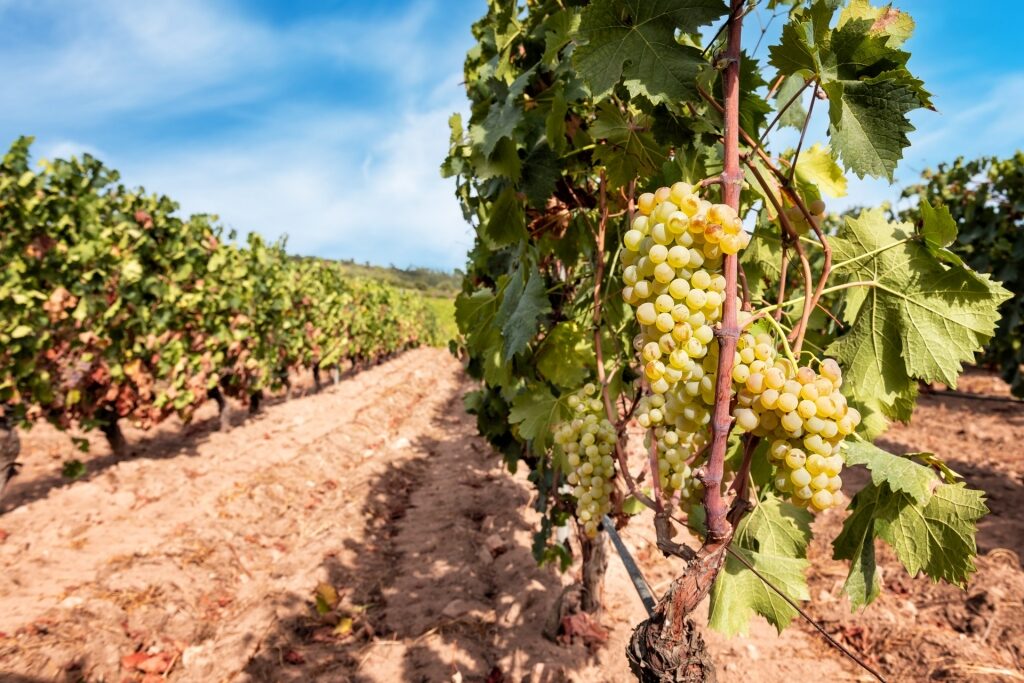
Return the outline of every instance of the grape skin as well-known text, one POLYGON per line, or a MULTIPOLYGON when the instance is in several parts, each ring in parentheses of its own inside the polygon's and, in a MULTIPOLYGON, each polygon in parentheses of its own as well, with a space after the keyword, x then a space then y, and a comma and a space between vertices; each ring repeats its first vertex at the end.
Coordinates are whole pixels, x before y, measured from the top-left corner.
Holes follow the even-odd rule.
POLYGON ((738 373, 747 380, 739 384, 735 369, 733 378, 738 387, 737 404, 743 407, 736 410, 736 430, 771 439, 769 455, 775 466, 774 481, 776 489, 790 496, 793 503, 819 512, 838 504, 842 481, 840 475, 844 462, 841 447, 844 438, 855 430, 861 419, 859 412, 849 406, 841 392, 842 374, 838 364, 832 359, 823 360, 817 373, 810 367, 795 368, 787 359, 775 360, 771 366, 757 366, 758 359, 746 364, 751 355, 749 349, 762 344, 762 339, 745 333, 738 342, 737 367, 746 367, 738 373))
POLYGON ((601 518, 611 510, 610 495, 614 489, 613 482, 616 471, 613 454, 617 437, 616 429, 603 414, 603 404, 595 395, 597 391, 595 385, 588 383, 584 388, 570 395, 567 402, 574 415, 572 419, 554 426, 554 441, 570 469, 566 480, 573 488, 573 495, 577 502, 576 515, 588 537, 594 538, 598 531, 601 518))
POLYGON ((641 331, 633 341, 641 355, 644 376, 653 394, 642 397, 636 411, 638 423, 651 430, 648 445, 657 447, 660 487, 666 495, 679 497, 682 502, 698 499, 703 489, 693 475, 698 456, 707 444, 719 348, 714 342, 714 327, 721 319, 726 282, 722 272, 723 254, 735 254, 751 240, 734 210, 726 205, 707 202, 687 183, 678 183, 638 197, 639 213, 624 236, 621 257, 623 264, 623 299, 634 308, 641 331))

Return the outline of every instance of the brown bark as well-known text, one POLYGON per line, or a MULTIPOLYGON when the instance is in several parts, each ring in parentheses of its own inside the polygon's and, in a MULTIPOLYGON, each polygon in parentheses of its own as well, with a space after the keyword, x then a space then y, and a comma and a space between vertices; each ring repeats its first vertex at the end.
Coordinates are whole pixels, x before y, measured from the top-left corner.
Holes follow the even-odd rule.
MULTIPOLYGON (((699 631, 689 616, 709 592, 723 564, 734 529, 727 518, 727 509, 722 490, 727 443, 732 424, 731 407, 731 374, 739 331, 737 321, 737 286, 738 260, 736 255, 726 255, 723 264, 726 285, 721 326, 716 333, 720 349, 711 426, 712 440, 708 463, 700 474, 705 489, 703 501, 707 522, 707 541, 662 598, 651 617, 635 629, 627 654, 634 674, 644 683, 673 683, 717 680, 715 669, 699 631)), ((724 170, 722 175, 723 201, 738 212, 742 178, 739 163, 739 76, 741 31, 744 0, 731 0, 726 57, 727 64, 723 79, 724 102, 724 170)))
POLYGON ((609 561, 607 535, 604 531, 600 531, 594 539, 584 538, 582 542, 582 586, 583 590, 581 604, 583 611, 599 616, 603 608, 604 586, 604 581, 609 561))

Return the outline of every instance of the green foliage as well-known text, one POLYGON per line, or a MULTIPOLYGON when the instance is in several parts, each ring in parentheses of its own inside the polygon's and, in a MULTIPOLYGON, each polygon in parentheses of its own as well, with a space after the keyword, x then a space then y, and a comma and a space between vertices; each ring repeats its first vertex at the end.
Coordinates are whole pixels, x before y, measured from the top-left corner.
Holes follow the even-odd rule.
POLYGON ((84 477, 87 473, 87 469, 84 463, 77 459, 70 459, 63 463, 61 471, 61 476, 68 480, 75 480, 84 477))
POLYGON ((837 24, 833 27, 835 3, 824 0, 817 0, 809 8, 796 10, 782 32, 780 43, 771 48, 771 64, 783 75, 816 81, 828 96, 831 144, 848 169, 862 177, 868 175, 892 179, 894 170, 909 142, 907 134, 914 130, 907 115, 916 108, 931 107, 930 95, 906 68, 910 54, 898 48, 913 30, 913 21, 897 10, 875 10, 863 2, 854 3, 841 12, 837 24))
MULTIPOLYGON (((464 76, 471 117, 452 116, 450 153, 441 166, 477 236, 454 309, 469 372, 482 386, 465 398, 481 432, 512 466, 527 464, 543 517, 533 550, 539 561, 566 560, 566 547, 553 538, 575 504, 549 446, 551 426, 565 417, 564 401, 585 382, 605 377, 613 404, 624 413, 643 392, 633 341, 639 327, 622 301, 618 249, 640 193, 679 181, 697 183, 722 172, 722 38, 702 47, 699 29, 722 21, 727 8, 720 0, 598 0, 567 3, 541 0, 528 3, 489 3, 486 15, 472 26, 476 43, 466 57, 464 76)), ((781 234, 776 201, 784 209, 846 194, 848 173, 890 178, 907 144, 910 111, 931 106, 929 94, 908 69, 909 54, 900 48, 914 27, 909 17, 895 8, 820 0, 787 3, 789 18, 768 57, 744 53, 740 63, 740 117, 746 140, 765 139, 765 158, 749 153, 739 215, 757 214, 754 240, 741 257, 754 312, 779 312, 779 328, 788 333, 797 327, 807 289, 791 237, 781 234), (779 124, 803 128, 807 114, 829 118, 829 141, 808 141, 798 158, 792 149, 774 149, 768 125, 780 112, 779 124), (811 111, 797 94, 803 87, 829 101, 811 111), (767 85, 783 77, 782 87, 769 99, 767 85), (784 250, 791 267, 780 267, 784 250)), ((835 256, 835 273, 809 322, 802 360, 834 354, 843 365, 848 399, 866 415, 859 438, 870 440, 912 412, 919 379, 950 381, 994 333, 1005 290, 951 256, 952 227, 940 210, 919 229, 872 212, 825 230, 835 256)), ((847 588, 857 605, 866 604, 879 589, 873 556, 876 538, 892 544, 907 569, 961 584, 972 567, 974 522, 984 511, 979 494, 938 478, 945 465, 929 454, 906 460, 857 443, 846 455, 872 470, 873 481, 857 498, 836 554, 852 561, 847 588), (934 539, 948 541, 949 557, 940 557, 934 539)), ((772 496, 771 467, 759 460, 749 471, 759 504, 739 525, 732 548, 796 600, 808 599, 804 577, 810 515, 772 496)), ((712 624, 730 633, 742 631, 755 612, 782 629, 794 611, 733 556, 717 580, 712 596, 712 624)), ((825 260, 820 239, 809 231, 800 240, 810 269, 820 274, 825 260)), ((624 517, 637 510, 621 489, 616 497, 624 517)), ((700 506, 680 510, 691 525, 700 526, 700 506)), ((727 481, 742 462, 741 454, 727 462, 727 481)), ((713 202, 719 190, 707 187, 703 195, 713 202)))
MULTIPOLYGON (((807 546, 811 537, 810 523, 812 518, 810 513, 768 494, 738 526, 731 546, 734 551, 793 600, 808 600, 809 596, 805 575, 809 563, 806 558, 807 546)), ((781 632, 798 614, 789 604, 735 557, 730 555, 723 570, 715 584, 711 595, 710 626, 728 635, 746 632, 750 618, 756 613, 762 615, 781 632)))
POLYGON ((1003 283, 1013 296, 1001 303, 999 329, 985 348, 984 360, 1001 368, 1004 379, 1010 383, 1015 395, 1024 398, 1024 249, 1024 235, 1021 228, 1022 209, 1024 205, 1024 153, 1018 152, 1011 157, 1001 160, 990 156, 970 161, 960 158, 923 173, 921 183, 904 189, 904 197, 917 198, 917 205, 901 213, 901 218, 920 225, 930 247, 943 249, 945 260, 955 263, 962 259, 968 266, 1003 283))
POLYGON ((295 367, 373 360, 419 343, 445 343, 438 321, 421 296, 379 282, 349 277, 342 268, 321 260, 288 258, 283 242, 268 244, 255 234, 237 245, 206 215, 182 219, 170 198, 124 187, 117 174, 92 157, 44 162, 40 172, 29 170, 29 138, 17 140, 0 165, 0 255, 6 266, 0 276, 0 407, 18 423, 46 419, 64 429, 77 420, 86 429, 114 418, 127 418, 145 428, 175 413, 187 421, 213 387, 246 400, 254 391, 278 387, 295 367))
MULTIPOLYGON (((332 261, 342 273, 350 279, 358 279, 377 280, 398 288, 417 291, 425 296, 433 298, 453 298, 459 291, 463 274, 458 269, 451 273, 433 269, 420 267, 401 268, 394 266, 377 266, 367 263, 361 264, 351 260, 332 261)), ((317 261, 322 260, 314 258, 308 260, 317 261)))
POLYGON ((908 420, 916 380, 941 381, 954 386, 963 366, 996 330, 997 306, 1012 294, 991 280, 968 269, 946 264, 934 255, 923 238, 910 223, 889 223, 881 210, 864 211, 858 219, 848 218, 843 229, 831 241, 836 261, 835 272, 850 281, 862 283, 847 297, 842 320, 850 325, 850 330, 827 349, 849 369, 846 376, 854 397, 861 404, 888 417, 908 420))

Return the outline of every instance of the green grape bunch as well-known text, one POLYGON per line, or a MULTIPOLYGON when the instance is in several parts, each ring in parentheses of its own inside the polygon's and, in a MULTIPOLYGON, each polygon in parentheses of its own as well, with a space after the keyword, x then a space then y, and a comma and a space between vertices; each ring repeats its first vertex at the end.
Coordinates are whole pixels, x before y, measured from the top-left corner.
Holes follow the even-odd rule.
POLYGON ((643 375, 652 393, 639 401, 636 414, 639 425, 653 430, 650 437, 656 445, 661 489, 685 503, 699 496, 703 486, 692 476, 707 444, 719 354, 712 327, 721 321, 726 280, 722 273, 723 255, 738 253, 751 240, 735 211, 725 204, 714 204, 702 198, 692 185, 681 182, 638 197, 639 214, 623 238, 622 260, 623 300, 635 308, 635 316, 641 330, 633 342, 644 363, 643 375))
POLYGON ((611 498, 616 472, 613 454, 617 438, 615 426, 603 415, 603 405, 601 400, 595 397, 597 390, 596 385, 588 383, 580 390, 570 395, 567 402, 573 416, 571 420, 554 425, 554 441, 570 470, 567 476, 568 483, 573 486, 572 493, 577 502, 576 515, 586 535, 592 538, 596 536, 602 517, 611 511, 611 498))
MULTIPOLYGON (((623 238, 623 299, 633 307, 641 330, 633 342, 643 362, 643 375, 651 392, 638 401, 637 422, 650 431, 647 444, 656 448, 661 489, 686 503, 697 497, 704 487, 692 476, 703 460, 708 441, 719 355, 713 326, 721 321, 725 279, 721 272, 723 254, 735 254, 750 241, 736 213, 727 206, 705 201, 685 182, 639 197, 639 214, 623 238)), ((842 440, 856 429, 861 417, 841 393, 842 375, 838 364, 830 358, 821 362, 817 373, 810 367, 798 367, 792 357, 780 357, 775 340, 768 333, 743 333, 738 341, 732 372, 735 406, 733 415, 737 432, 771 439, 770 455, 775 472, 774 487, 800 506, 821 512, 841 501, 842 440)), ((750 323, 750 315, 744 313, 742 322, 750 323)))
POLYGON ((841 392, 842 372, 836 360, 826 359, 820 363, 818 372, 807 366, 797 368, 789 358, 770 361, 768 335, 753 336, 745 333, 741 338, 732 377, 737 390, 734 415, 737 431, 772 439, 769 454, 775 468, 774 486, 779 492, 790 495, 793 503, 819 511, 830 508, 841 501, 842 441, 855 431, 861 420, 861 414, 849 404, 841 392), (748 365, 744 360, 756 356, 748 365))

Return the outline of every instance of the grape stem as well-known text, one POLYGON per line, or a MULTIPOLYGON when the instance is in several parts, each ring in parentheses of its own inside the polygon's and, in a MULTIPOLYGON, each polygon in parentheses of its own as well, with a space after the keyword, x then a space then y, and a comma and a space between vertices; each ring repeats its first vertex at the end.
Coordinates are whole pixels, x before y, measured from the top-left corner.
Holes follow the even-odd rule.
MULTIPOLYGON (((782 249, 780 273, 778 296, 777 301, 781 303, 785 300, 786 282, 790 260, 789 259, 787 246, 784 240, 782 244, 782 249)), ((781 307, 776 310, 774 318, 778 321, 781 320, 782 312, 781 307)))
MULTIPOLYGON (((739 129, 740 136, 777 180, 782 191, 794 206, 798 208, 804 218, 812 228, 820 243, 824 256, 824 261, 821 274, 812 297, 812 309, 822 295, 831 271, 832 257, 832 252, 827 238, 813 219, 812 215, 802 198, 792 185, 792 178, 783 173, 776 165, 771 157, 755 139, 743 129, 739 129)), ((724 114, 725 108, 720 104, 705 90, 698 86, 698 92, 704 99, 720 113, 724 114)), ((751 160, 745 157, 744 162, 747 167, 753 170, 755 166, 751 160)), ((774 198, 774 193, 768 190, 767 195, 774 198)), ((806 119, 803 129, 806 130, 806 119)))
POLYGON ((814 282, 811 267, 805 251, 799 240, 799 234, 790 222, 780 201, 756 165, 748 164, 749 170, 764 190, 766 195, 776 210, 783 229, 795 249, 800 260, 807 294, 804 300, 804 308, 801 318, 790 337, 794 342, 794 350, 799 354, 814 302, 814 282))
POLYGON ((800 138, 792 162, 789 175, 789 183, 791 183, 795 174, 796 167, 806 135, 813 111, 816 100, 817 102, 818 86, 816 81, 813 88, 811 100, 802 126, 800 138))
POLYGON ((794 368, 798 367, 794 352, 791 348, 786 337, 786 332, 779 321, 770 316, 764 316, 764 319, 772 325, 780 336, 784 352, 788 360, 792 363, 794 368))
MULTIPOLYGON (((715 387, 715 400, 711 422, 712 444, 708 462, 703 474, 704 494, 703 500, 708 526, 708 541, 712 544, 728 543, 732 530, 727 518, 727 512, 721 489, 728 438, 733 422, 730 410, 732 387, 732 369, 739 332, 737 317, 737 281, 738 259, 736 254, 726 254, 722 260, 726 283, 724 294, 722 322, 716 332, 719 343, 719 357, 715 387)), ((726 51, 727 64, 723 78, 723 91, 726 104, 724 114, 724 169, 722 175, 723 201, 738 213, 743 176, 739 166, 739 122, 741 35, 744 0, 732 0, 726 51)))
POLYGON ((813 79, 805 82, 803 86, 786 102, 766 128, 758 140, 759 145, 763 146, 768 134, 781 119, 785 113, 802 95, 810 85, 813 79))
MULTIPOLYGON (((823 290, 822 294, 828 294, 850 288, 861 287, 878 286, 877 282, 873 280, 865 280, 861 281, 854 281, 840 284, 829 287, 823 290)), ((760 309, 755 314, 755 319, 761 316, 777 309, 803 303, 807 297, 801 296, 786 301, 770 305, 760 309)))

